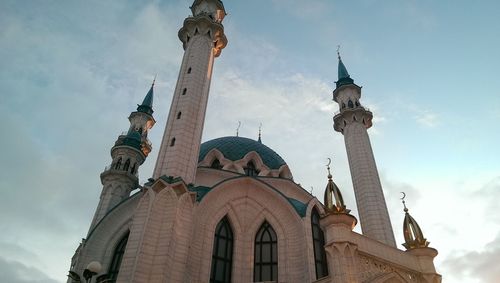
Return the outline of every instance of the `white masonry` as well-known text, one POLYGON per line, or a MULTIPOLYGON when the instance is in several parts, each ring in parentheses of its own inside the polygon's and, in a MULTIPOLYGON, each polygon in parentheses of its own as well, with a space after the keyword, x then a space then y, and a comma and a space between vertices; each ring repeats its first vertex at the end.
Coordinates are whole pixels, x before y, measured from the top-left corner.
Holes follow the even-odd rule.
POLYGON ((181 177, 186 184, 193 183, 198 161, 198 157, 205 117, 214 60, 220 53, 227 43, 222 24, 223 19, 225 15, 225 11, 219 9, 214 0, 198 3, 193 4, 193 17, 186 18, 183 26, 180 30, 178 35, 183 44, 185 51, 166 126, 153 176, 156 179, 164 175, 174 177, 181 177))

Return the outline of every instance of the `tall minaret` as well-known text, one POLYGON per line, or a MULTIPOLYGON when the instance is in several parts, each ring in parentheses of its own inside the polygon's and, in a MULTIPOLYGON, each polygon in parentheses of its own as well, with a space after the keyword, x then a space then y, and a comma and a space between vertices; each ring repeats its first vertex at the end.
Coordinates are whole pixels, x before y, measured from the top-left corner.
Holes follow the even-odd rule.
POLYGON ((149 131, 155 123, 152 106, 154 81, 150 89, 143 101, 137 108, 137 111, 131 113, 129 117, 130 126, 128 131, 119 136, 111 150, 112 162, 110 166, 107 166, 100 176, 103 187, 99 203, 90 228, 90 232, 95 226, 106 214, 110 210, 119 203, 130 195, 130 192, 138 187, 138 168, 145 160, 152 148, 151 144, 147 136, 149 131))
POLYGON ((222 50, 227 44, 222 21, 226 13, 222 1, 216 0, 195 0, 191 7, 193 15, 185 19, 183 27, 179 31, 178 35, 183 44, 185 51, 165 130, 154 172, 153 179, 163 176, 180 177, 188 184, 194 181, 198 158, 212 74, 214 58, 219 56, 222 50))
POLYGON ((349 164, 360 220, 361 228, 364 235, 371 238, 392 246, 396 246, 395 240, 386 204, 376 165, 369 137, 367 131, 372 125, 372 112, 360 105, 361 89, 350 77, 344 64, 341 59, 340 54, 338 54, 339 63, 338 66, 338 80, 336 83, 336 88, 333 93, 333 100, 339 104, 340 112, 334 116, 334 129, 344 135, 345 142, 349 164))

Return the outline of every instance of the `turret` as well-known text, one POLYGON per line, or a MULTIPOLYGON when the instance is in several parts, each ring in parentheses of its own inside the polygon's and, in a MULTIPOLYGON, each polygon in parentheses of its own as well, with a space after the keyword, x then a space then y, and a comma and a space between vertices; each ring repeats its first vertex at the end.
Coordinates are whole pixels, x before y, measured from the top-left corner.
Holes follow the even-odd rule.
POLYGON ((137 111, 132 112, 129 117, 130 125, 128 131, 123 133, 119 136, 111 150, 111 154, 112 160, 111 165, 107 166, 100 176, 103 187, 100 199, 90 230, 115 206, 130 195, 131 191, 138 187, 138 169, 143 163, 152 149, 151 143, 148 139, 148 132, 154 126, 155 121, 152 115, 154 111, 152 110, 154 81, 143 102, 137 107, 137 111))

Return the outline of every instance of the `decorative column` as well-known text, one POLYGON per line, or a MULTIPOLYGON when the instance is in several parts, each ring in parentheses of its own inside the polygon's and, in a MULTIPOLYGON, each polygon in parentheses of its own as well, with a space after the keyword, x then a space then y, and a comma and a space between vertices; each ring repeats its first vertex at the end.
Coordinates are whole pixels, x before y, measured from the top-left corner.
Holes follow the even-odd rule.
POLYGON ((333 93, 333 100, 339 104, 340 112, 334 116, 334 129, 344 135, 345 142, 349 164, 360 220, 362 232, 366 236, 391 246, 395 247, 396 245, 392 228, 371 145, 367 131, 372 125, 372 112, 362 106, 360 102, 361 93, 361 89, 350 77, 339 55, 338 76, 338 80, 336 83, 336 88, 333 93))
POLYGON ((195 177, 202 134, 211 80, 214 58, 219 56, 222 50, 227 44, 222 21, 226 13, 221 0, 196 0, 191 7, 193 15, 185 19, 184 24, 178 34, 179 38, 183 43, 185 51, 164 134, 154 172, 153 178, 156 179, 162 176, 174 177, 181 177, 186 184, 192 183, 195 177))
POLYGON ((357 268, 357 259, 358 247, 351 239, 352 231, 357 223, 356 218, 350 214, 344 203, 342 195, 339 189, 333 181, 329 165, 328 167, 328 181, 324 196, 324 202, 326 215, 320 221, 322 228, 325 233, 325 249, 327 253, 327 258, 331 282, 344 282, 355 283, 359 282, 357 268))

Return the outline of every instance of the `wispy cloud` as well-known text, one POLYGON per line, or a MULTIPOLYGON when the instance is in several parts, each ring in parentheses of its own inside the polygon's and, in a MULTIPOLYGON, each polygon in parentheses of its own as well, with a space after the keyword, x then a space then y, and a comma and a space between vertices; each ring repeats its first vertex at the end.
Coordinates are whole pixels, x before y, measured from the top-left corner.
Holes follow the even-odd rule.
POLYGON ((429 111, 423 111, 423 112, 416 115, 415 118, 416 122, 423 127, 428 128, 434 128, 439 125, 438 115, 429 111))

